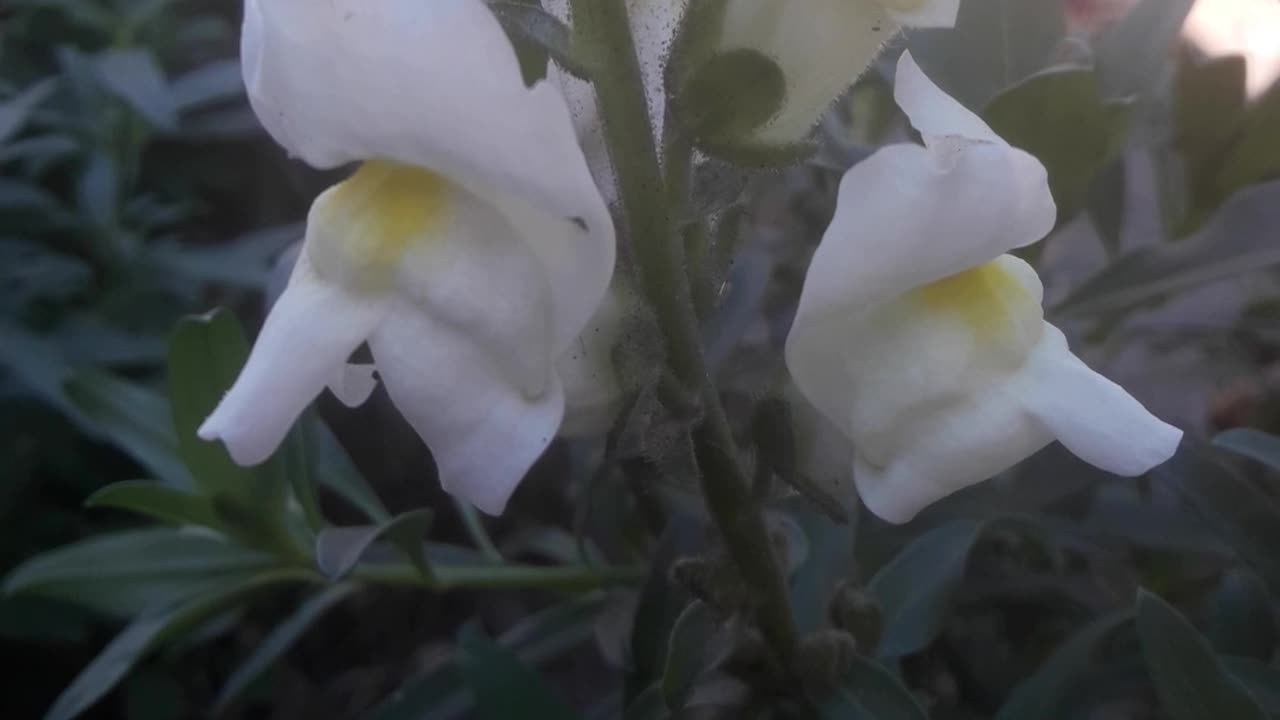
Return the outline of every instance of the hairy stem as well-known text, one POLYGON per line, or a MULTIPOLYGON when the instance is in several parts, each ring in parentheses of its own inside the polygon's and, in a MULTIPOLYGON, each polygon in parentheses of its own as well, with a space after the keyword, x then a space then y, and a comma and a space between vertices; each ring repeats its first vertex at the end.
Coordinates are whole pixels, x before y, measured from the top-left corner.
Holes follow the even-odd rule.
POLYGON ((640 69, 624 0, 571 0, 576 43, 595 58, 593 82, 617 180, 626 233, 632 242, 641 281, 665 334, 669 364, 681 383, 698 394, 705 414, 693 433, 703 495, 736 567, 758 598, 757 619, 761 632, 782 661, 788 662, 794 651, 796 635, 785 582, 760 509, 750 494, 750 482, 740 462, 732 430, 706 366, 698 321, 685 268, 683 241, 672 200, 683 202, 688 189, 690 149, 685 143, 667 148, 677 153, 667 158, 670 182, 663 177, 640 69))

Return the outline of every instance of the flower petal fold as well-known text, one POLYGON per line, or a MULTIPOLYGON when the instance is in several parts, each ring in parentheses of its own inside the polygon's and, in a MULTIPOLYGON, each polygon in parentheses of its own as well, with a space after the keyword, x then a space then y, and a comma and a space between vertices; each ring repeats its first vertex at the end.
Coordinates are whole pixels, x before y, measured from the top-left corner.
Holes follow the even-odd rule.
MULTIPOLYGON (((223 440, 236 463, 249 466, 265 461, 274 452, 300 414, 326 386, 344 377, 349 356, 382 320, 389 305, 383 296, 357 296, 318 279, 304 253, 295 267, 289 284, 270 312, 242 372, 212 414, 204 422, 197 432, 204 441, 223 440)), ((357 388, 345 399, 354 399, 364 388, 357 388)))
POLYGON ((414 303, 399 301, 368 341, 391 399, 431 449, 443 488, 493 516, 501 513, 514 489, 553 438, 562 418, 564 397, 555 375, 544 394, 532 399, 510 380, 491 354, 458 329, 421 312, 414 303))
POLYGON ((1115 474, 1130 477, 1142 475, 1173 456, 1183 436, 1182 431, 1158 419, 1122 388, 1089 368, 1068 349, 1066 339, 1058 329, 1048 326, 1039 354, 1032 359, 1033 383, 1028 384, 1028 410, 1072 453, 1093 465, 1115 474))

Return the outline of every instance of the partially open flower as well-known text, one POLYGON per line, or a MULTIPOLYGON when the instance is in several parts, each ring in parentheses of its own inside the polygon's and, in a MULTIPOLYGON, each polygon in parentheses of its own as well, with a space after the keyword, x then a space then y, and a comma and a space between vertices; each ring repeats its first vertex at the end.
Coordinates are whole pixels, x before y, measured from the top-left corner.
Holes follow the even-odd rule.
POLYGON ((953 27, 961 0, 729 0, 717 47, 720 53, 747 48, 761 53, 779 66, 785 83, 785 99, 779 111, 759 127, 750 140, 764 145, 791 144, 803 138, 815 125, 824 111, 852 84, 876 58, 884 44, 903 27, 953 27))
POLYGON ((1044 167, 1033 156, 1007 145, 982 121, 932 84, 907 52, 899 62, 895 98, 924 139, 924 146, 902 144, 885 147, 847 172, 841 184, 836 213, 813 259, 786 350, 788 366, 803 395, 855 442, 854 481, 867 507, 886 520, 903 523, 931 502, 1001 472, 1056 439, 1081 458, 1112 473, 1136 477, 1171 457, 1182 433, 1151 415, 1120 387, 1090 369, 1069 351, 1063 333, 1043 320, 1042 286, 1033 268, 1005 252, 1037 242, 1053 228, 1056 212, 1044 167))
POLYGON ((245 82, 255 111, 271 135, 292 154, 320 169, 361 162, 351 177, 320 195, 310 210, 306 238, 288 286, 275 304, 239 379, 200 429, 201 438, 223 440, 237 463, 258 464, 274 451, 300 413, 327 385, 348 405, 365 401, 379 375, 396 405, 432 449, 444 488, 490 513, 500 513, 516 485, 555 435, 564 411, 564 396, 554 364, 587 324, 608 288, 616 255, 612 223, 578 146, 569 112, 557 88, 544 82, 527 89, 508 39, 482 0, 246 0, 242 51, 245 82), (349 355, 367 341, 375 366, 348 366, 349 355))

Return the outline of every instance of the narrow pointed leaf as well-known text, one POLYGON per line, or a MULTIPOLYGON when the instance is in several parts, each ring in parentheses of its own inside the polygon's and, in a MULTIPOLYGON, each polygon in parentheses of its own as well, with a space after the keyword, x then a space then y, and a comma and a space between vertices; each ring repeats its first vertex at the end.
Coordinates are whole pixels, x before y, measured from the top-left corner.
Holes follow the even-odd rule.
POLYGON ((1280 632, 1277 627, 1274 603, 1264 583, 1255 573, 1243 568, 1235 568, 1225 573, 1219 586, 1211 598, 1209 635, 1216 650, 1223 654, 1267 660, 1274 654, 1280 632))
MULTIPOLYGON (((604 594, 591 594, 533 614, 501 635, 498 641, 502 646, 509 649, 523 662, 533 664, 555 657, 593 637, 593 622, 605 603, 604 594)), ((451 662, 442 664, 434 670, 408 684, 381 704, 370 716, 370 720, 417 720, 428 716, 441 720, 458 716, 471 706, 470 694, 460 687, 462 683, 457 666, 451 662)))
POLYGON ((472 692, 477 716, 483 720, 572 720, 577 717, 573 710, 547 687, 536 671, 526 665, 511 651, 488 637, 472 622, 464 626, 458 636, 458 665, 463 679, 472 692))
POLYGON ((928 720, 928 716, 910 691, 882 666, 871 659, 859 656, 855 657, 842 685, 822 707, 820 713, 821 720, 928 720))
POLYGON ((232 543, 218 535, 163 528, 105 534, 44 553, 26 561, 5 578, 4 592, 29 594, 60 599, 111 615, 131 615, 150 605, 181 597, 193 587, 215 578, 238 576, 265 570, 274 564, 273 558, 232 543))
POLYGON ((1171 461, 1152 471, 1152 480, 1174 490, 1200 519, 1221 538, 1238 556, 1264 579, 1273 593, 1280 592, 1280 558, 1274 550, 1280 546, 1280 506, 1234 469, 1222 463, 1219 453, 1201 443, 1185 441, 1171 461))
POLYGON ((177 525, 196 525, 214 528, 219 527, 219 523, 207 498, 150 481, 126 481, 107 486, 90 496, 85 504, 89 507, 120 509, 138 513, 166 523, 177 525))
POLYGON ((430 578, 430 569, 422 550, 424 537, 429 530, 433 517, 430 510, 425 508, 397 516, 379 525, 324 529, 316 538, 315 558, 318 569, 332 580, 343 578, 354 568, 373 543, 384 537, 402 549, 414 565, 426 578, 430 578))
POLYGON ((154 55, 148 50, 140 48, 121 48, 108 50, 97 57, 95 67, 104 86, 128 104, 140 115, 158 129, 168 131, 177 130, 177 111, 173 103, 167 83, 154 55))
POLYGON ((695 600, 681 613, 671 631, 662 681, 662 694, 667 707, 673 711, 678 711, 683 708, 698 678, 706 668, 706 661, 711 650, 710 645, 721 624, 713 609, 705 603, 695 600))
POLYGON ((194 485, 191 474, 181 460, 178 445, 169 418, 169 408, 163 396, 153 390, 124 380, 103 371, 86 369, 70 375, 61 386, 64 396, 89 431, 101 434, 136 460, 158 480, 174 487, 187 488, 194 485))
POLYGON ((873 577, 868 587, 884 611, 884 627, 878 652, 882 656, 901 656, 919 651, 931 643, 940 630, 950 607, 950 601, 956 587, 963 578, 971 551, 983 531, 984 524, 969 520, 956 520, 937 528, 918 538, 905 548, 873 577))
POLYGON ((1084 627, 1054 651, 1029 677, 1016 687, 993 720, 1053 720, 1076 683, 1098 666, 1096 656, 1104 640, 1133 620, 1133 612, 1129 609, 1097 618, 1084 627))
POLYGON ((243 694, 250 685, 265 673, 326 613, 357 591, 359 586, 348 584, 339 584, 328 588, 309 598, 288 618, 273 629, 246 660, 239 666, 222 687, 214 706, 214 715, 219 714, 243 694))
POLYGON ((1205 720, 1211 718, 1230 718, 1234 720, 1268 720, 1268 716, 1240 682, 1229 673, 1208 643, 1183 616, 1159 597, 1144 590, 1139 592, 1137 604, 1137 625, 1149 671, 1162 705, 1173 720, 1205 720))
POLYGON ((1248 428, 1236 428, 1219 434, 1212 439, 1214 445, 1260 462, 1275 470, 1280 470, 1280 437, 1259 430, 1248 428))
POLYGON ((212 496, 225 495, 241 498, 249 498, 254 480, 253 470, 237 466, 221 443, 207 442, 197 436, 196 431, 213 410, 234 381, 248 357, 249 347, 237 320, 227 311, 218 310, 203 316, 185 318, 179 323, 171 336, 168 359, 168 387, 172 405, 173 423, 182 457, 206 493, 212 496))
POLYGON ((144 612, 113 640, 72 682, 61 694, 45 716, 45 720, 69 720, 80 715, 104 696, 147 654, 163 643, 181 635, 239 600, 249 593, 267 586, 293 580, 288 576, 268 574, 241 579, 230 584, 210 585, 192 593, 175 604, 144 612))

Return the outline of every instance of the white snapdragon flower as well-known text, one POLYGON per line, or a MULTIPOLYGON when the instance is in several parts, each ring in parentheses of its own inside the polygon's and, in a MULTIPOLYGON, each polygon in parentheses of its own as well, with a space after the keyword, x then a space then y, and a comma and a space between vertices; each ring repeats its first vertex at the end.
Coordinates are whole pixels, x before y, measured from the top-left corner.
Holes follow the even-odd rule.
POLYGON ((564 393, 554 365, 586 326, 609 287, 616 252, 612 222, 578 145, 569 111, 554 84, 524 85, 510 41, 482 0, 246 0, 242 48, 243 72, 252 106, 269 133, 291 154, 320 169, 361 162, 350 177, 319 196, 309 213, 306 237, 288 286, 272 309, 242 374, 198 432, 207 440, 221 440, 242 465, 262 462, 276 449, 300 413, 327 385, 347 405, 362 403, 374 389, 376 371, 397 407, 431 448, 444 488, 492 514, 501 512, 518 482, 556 434, 564 411, 564 393), (375 362, 371 368, 348 365, 350 353, 367 341, 375 362))
POLYGON ((836 213, 812 261, 786 351, 788 367, 803 394, 855 444, 854 481, 867 507, 884 519, 903 523, 931 502, 1001 472, 1057 439, 1080 458, 1115 474, 1136 477, 1171 457, 1183 433, 1156 418, 1120 387, 1093 371, 1071 353, 1062 333, 1043 319, 1041 282, 1031 266, 1005 252, 1037 242, 1053 228, 1056 212, 1044 167, 1034 157, 1008 145, 981 120, 935 86, 906 53, 898 64, 895 98, 924 139, 924 146, 902 144, 885 147, 847 172, 841 183, 836 213))

